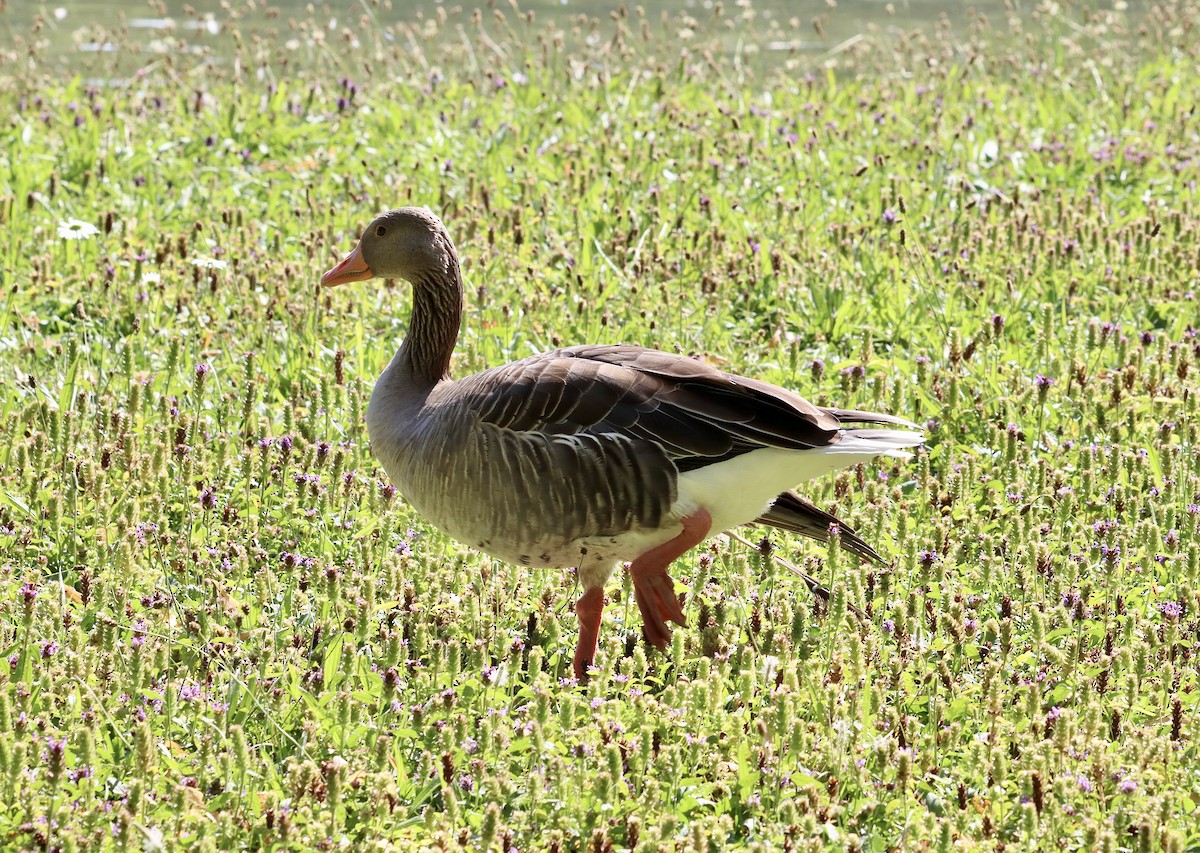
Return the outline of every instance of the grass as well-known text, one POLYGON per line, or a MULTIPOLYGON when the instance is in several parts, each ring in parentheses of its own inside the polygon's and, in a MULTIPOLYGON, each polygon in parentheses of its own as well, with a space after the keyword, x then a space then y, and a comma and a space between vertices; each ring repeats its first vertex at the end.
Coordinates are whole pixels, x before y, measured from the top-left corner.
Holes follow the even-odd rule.
POLYGON ((298 48, 282 34, 223 31, 229 61, 194 75, 190 59, 122 52, 88 68, 111 85, 64 77, 36 50, 4 59, 0 143, 0 351, 0 836, 11 849, 1052 850, 1196 850, 1200 456, 1196 449, 1198 220, 1195 14, 1186 3, 1136 20, 1076 7, 1003 20, 1011 37, 987 42, 981 25, 871 37, 830 55, 787 54, 773 67, 746 48, 789 26, 751 21, 742 6, 718 20, 539 21, 514 9, 430 18, 416 29, 353 20, 361 45, 304 23, 298 48), (928 424, 928 445, 911 464, 877 464, 805 485, 804 493, 852 522, 890 561, 884 570, 780 534, 771 555, 720 539, 678 563, 689 623, 665 654, 644 648, 627 581, 611 585, 596 676, 584 687, 567 680, 576 632, 572 575, 495 563, 433 531, 389 489, 361 424, 367 393, 406 328, 407 286, 360 285, 322 293, 315 284, 377 210, 425 203, 444 216, 465 257, 469 307, 454 367, 460 375, 561 343, 625 341, 690 353, 838 406, 884 408, 928 424), (823 579, 835 593, 824 608, 776 555, 823 579))

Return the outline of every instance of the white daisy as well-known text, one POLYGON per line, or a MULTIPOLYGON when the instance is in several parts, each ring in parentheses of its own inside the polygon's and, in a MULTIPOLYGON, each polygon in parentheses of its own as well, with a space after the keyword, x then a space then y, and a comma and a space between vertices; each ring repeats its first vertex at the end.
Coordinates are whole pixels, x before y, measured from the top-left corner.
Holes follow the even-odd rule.
POLYGON ((58 236, 62 239, 75 240, 91 238, 99 234, 100 230, 93 224, 74 218, 58 223, 57 230, 58 236))

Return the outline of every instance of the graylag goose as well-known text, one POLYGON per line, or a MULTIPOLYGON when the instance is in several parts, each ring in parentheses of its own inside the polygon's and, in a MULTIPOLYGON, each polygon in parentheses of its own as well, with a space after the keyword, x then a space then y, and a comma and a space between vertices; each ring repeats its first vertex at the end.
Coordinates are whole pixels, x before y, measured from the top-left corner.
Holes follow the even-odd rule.
MULTIPOLYGON (((744 524, 758 522, 825 541, 836 519, 789 490, 799 482, 882 455, 903 457, 923 439, 913 423, 890 415, 819 407, 780 387, 721 371, 692 358, 628 345, 582 345, 553 350, 456 380, 449 373, 460 325, 464 291, 457 251, 441 220, 427 209, 407 207, 388 211, 370 222, 353 251, 321 278, 326 287, 378 277, 406 279, 413 287, 413 306, 407 335, 375 385, 365 417, 372 447, 396 488, 419 513, 447 535, 503 561, 537 567, 575 568, 582 593, 575 606, 581 632, 573 663, 576 678, 584 679, 596 653, 606 582, 617 566, 627 561, 647 641, 660 649, 669 643, 668 621, 686 624, 669 565, 708 537, 744 524), (907 429, 845 429, 846 423, 886 423, 907 429)), ((840 524, 840 545, 861 557, 880 562, 878 554, 849 528, 840 524)))

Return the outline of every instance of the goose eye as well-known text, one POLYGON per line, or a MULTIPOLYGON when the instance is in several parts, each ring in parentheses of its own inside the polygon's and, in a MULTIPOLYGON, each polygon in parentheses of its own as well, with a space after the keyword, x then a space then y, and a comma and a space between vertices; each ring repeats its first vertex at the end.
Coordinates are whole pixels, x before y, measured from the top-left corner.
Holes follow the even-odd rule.
POLYGON ((387 230, 385 225, 379 225, 375 232, 377 237, 381 237, 385 236, 387 230))

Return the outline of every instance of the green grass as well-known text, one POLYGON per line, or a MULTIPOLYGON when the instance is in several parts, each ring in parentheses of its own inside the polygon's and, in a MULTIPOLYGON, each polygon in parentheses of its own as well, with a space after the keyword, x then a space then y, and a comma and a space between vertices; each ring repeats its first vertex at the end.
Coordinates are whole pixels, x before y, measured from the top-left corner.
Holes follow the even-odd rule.
POLYGON ((698 22, 689 42, 676 22, 545 25, 514 14, 449 17, 427 53, 366 27, 358 50, 335 38, 289 54, 280 36, 223 35, 242 63, 195 76, 184 59, 141 60, 146 71, 103 87, 46 75, 14 55, 1 66, 0 227, 0 840, 11 849, 462 849, 577 850, 1196 849, 1200 783, 1197 710, 1200 456, 1196 449, 1198 220, 1195 16, 1186 6, 1132 24, 1084 10, 1014 22, 1012 39, 988 44, 973 30, 871 38, 829 60, 795 54, 773 69, 734 48, 763 31, 743 21, 698 22), (408 289, 378 282, 321 292, 316 283, 374 212, 412 202, 441 213, 464 255, 469 305, 454 369, 460 375, 559 344, 623 341, 690 353, 838 406, 883 408, 928 424, 928 445, 911 464, 875 464, 804 486, 804 493, 854 524, 890 561, 882 570, 790 536, 773 535, 774 553, 822 579, 835 593, 825 608, 785 566, 723 538, 677 563, 689 622, 665 654, 644 647, 627 580, 611 584, 596 675, 585 687, 568 682, 576 631, 572 575, 498 564, 444 537, 388 491, 361 424, 369 388, 405 331, 408 289))

